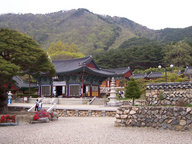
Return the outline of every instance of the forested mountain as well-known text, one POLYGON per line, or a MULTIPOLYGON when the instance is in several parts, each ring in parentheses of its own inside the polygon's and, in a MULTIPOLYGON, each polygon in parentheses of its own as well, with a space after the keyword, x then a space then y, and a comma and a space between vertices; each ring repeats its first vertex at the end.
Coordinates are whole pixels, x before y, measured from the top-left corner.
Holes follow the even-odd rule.
POLYGON ((80 9, 76 10, 62 11, 46 14, 6 14, 0 15, 0 27, 6 27, 10 28, 15 29, 30 36, 38 42, 45 51, 50 47, 52 42, 56 42, 61 41, 62 43, 69 44, 74 43, 79 48, 79 52, 81 52, 86 55, 93 54, 101 53, 101 52, 120 47, 128 42, 129 44, 129 38, 131 41, 133 37, 139 38, 143 38, 139 40, 144 40, 143 37, 144 37, 161 42, 161 43, 173 41, 191 41, 192 37, 192 26, 184 29, 173 29, 153 30, 149 29, 130 20, 126 18, 114 17, 95 14, 86 9, 80 9))

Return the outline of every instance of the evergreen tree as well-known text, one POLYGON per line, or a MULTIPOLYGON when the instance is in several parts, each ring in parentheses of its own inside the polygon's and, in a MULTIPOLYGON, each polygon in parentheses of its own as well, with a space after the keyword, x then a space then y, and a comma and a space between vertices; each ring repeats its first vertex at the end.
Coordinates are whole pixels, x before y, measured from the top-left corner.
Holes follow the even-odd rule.
POLYGON ((53 76, 54 75, 56 71, 53 64, 50 61, 46 53, 40 46, 37 42, 30 37, 24 34, 22 34, 17 31, 10 29, 5 28, 1 28, 0 31, 0 84, 0 112, 5 112, 8 110, 7 105, 7 92, 11 90, 11 86, 15 83, 12 80, 13 76, 18 75, 28 74, 32 74, 36 76, 40 76, 41 73, 45 73, 49 76, 53 76), (4 84, 8 85, 6 86, 8 87, 4 87, 4 84))
POLYGON ((134 104, 134 100, 140 98, 140 97, 142 93, 140 90, 140 88, 138 84, 133 77, 132 79, 131 77, 130 82, 129 80, 126 87, 125 85, 126 90, 125 93, 125 97, 128 98, 132 98, 133 100, 133 106, 134 104))

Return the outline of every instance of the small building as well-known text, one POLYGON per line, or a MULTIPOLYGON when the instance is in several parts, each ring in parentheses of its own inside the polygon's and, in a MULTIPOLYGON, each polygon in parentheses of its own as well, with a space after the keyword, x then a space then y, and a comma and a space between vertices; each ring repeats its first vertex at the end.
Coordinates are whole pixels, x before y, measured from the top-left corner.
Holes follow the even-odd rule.
MULTIPOLYGON (((166 72, 152 72, 146 77, 144 78, 149 79, 155 79, 162 78, 163 74, 164 73, 166 72)), ((182 74, 181 70, 179 70, 177 74, 178 75, 182 74)), ((173 73, 173 71, 167 71, 167 73, 173 73)))
MULTIPOLYGON (((115 85, 116 87, 120 87, 119 84, 119 82, 123 79, 129 79, 132 74, 132 72, 130 68, 131 67, 126 67, 122 68, 118 68, 110 69, 105 69, 105 70, 110 72, 114 72, 118 75, 115 76, 115 85)), ((111 80, 109 77, 107 80, 103 81, 103 84, 102 82, 101 87, 105 87, 109 88, 110 86, 111 80)))
MULTIPOLYGON (((29 82, 25 82, 22 80, 17 76, 13 76, 13 78, 11 78, 15 81, 15 85, 17 88, 17 93, 21 93, 24 94, 24 91, 29 89, 29 85, 30 86, 30 89, 38 88, 37 84, 35 83, 31 83, 30 81, 30 85, 29 82)), ((15 93, 14 91, 13 93, 15 93)))
POLYGON ((142 73, 144 74, 133 74, 129 77, 132 78, 133 77, 135 79, 145 79, 147 77, 147 73, 142 73))

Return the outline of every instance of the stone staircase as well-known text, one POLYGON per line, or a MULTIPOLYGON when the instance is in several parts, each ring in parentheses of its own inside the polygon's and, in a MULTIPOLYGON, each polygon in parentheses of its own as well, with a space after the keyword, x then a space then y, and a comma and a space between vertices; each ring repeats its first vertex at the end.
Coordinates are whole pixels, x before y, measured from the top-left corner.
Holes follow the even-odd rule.
POLYGON ((92 105, 104 105, 105 103, 104 99, 102 98, 98 98, 100 99, 96 98, 91 104, 92 105))

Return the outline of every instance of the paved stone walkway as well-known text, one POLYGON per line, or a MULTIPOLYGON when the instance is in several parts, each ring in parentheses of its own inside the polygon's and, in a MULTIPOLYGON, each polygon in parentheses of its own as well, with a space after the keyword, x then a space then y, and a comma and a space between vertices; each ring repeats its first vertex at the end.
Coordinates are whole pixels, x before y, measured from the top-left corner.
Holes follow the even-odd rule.
POLYGON ((14 126, 4 127, 0 127, 0 144, 40 144, 38 143, 46 144, 152 144, 150 143, 159 144, 192 144, 192 132, 182 132, 166 130, 158 130, 151 128, 126 127, 114 127, 115 118, 99 117, 65 117, 53 122, 40 124, 31 124, 14 126))
MULTIPOLYGON (((107 110, 116 111, 117 107, 107 107, 103 105, 62 105, 58 104, 56 105, 57 109, 71 109, 86 110, 107 110)), ((31 103, 14 103, 7 105, 10 107, 18 107, 29 108, 33 106, 35 104, 31 103)), ((43 108, 48 108, 52 106, 51 104, 43 104, 43 108)))

